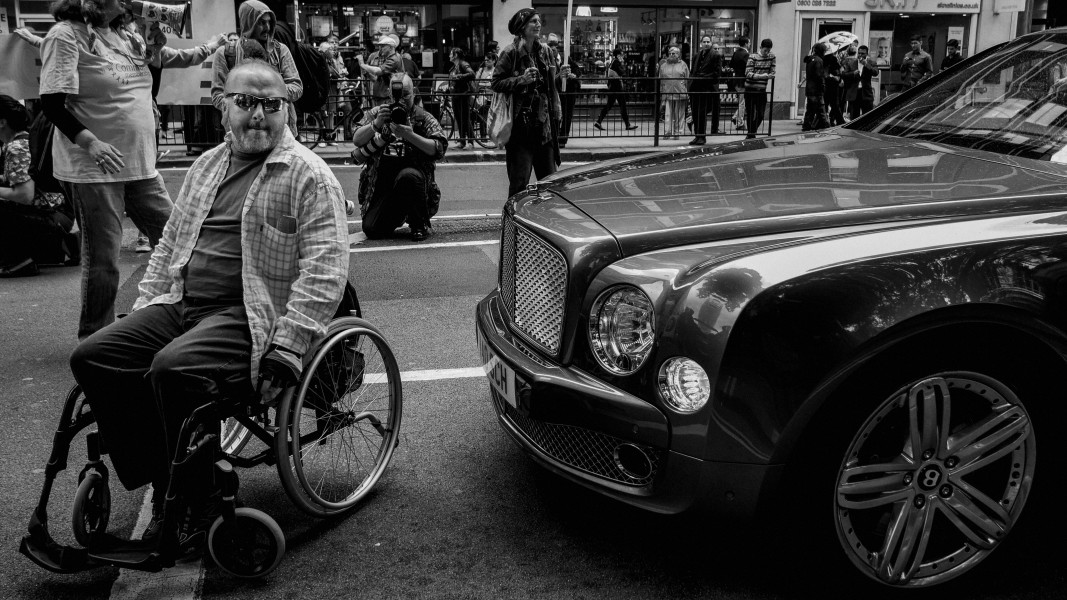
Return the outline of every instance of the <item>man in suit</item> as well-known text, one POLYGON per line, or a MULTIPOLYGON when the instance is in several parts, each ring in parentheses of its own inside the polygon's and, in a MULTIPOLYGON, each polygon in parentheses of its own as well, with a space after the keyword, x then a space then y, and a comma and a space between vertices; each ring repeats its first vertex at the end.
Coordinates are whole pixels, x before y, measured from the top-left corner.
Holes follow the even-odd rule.
POLYGON ((843 64, 842 76, 847 85, 845 92, 845 99, 848 104, 849 119, 854 119, 873 108, 874 102, 874 95, 872 78, 879 76, 879 69, 876 61, 869 56, 869 48, 862 44, 858 49, 856 58, 850 60, 846 58, 843 64))
POLYGON ((947 43, 947 55, 942 59, 941 66, 941 71, 946 70, 963 61, 962 55, 960 52, 960 42, 956 39, 950 39, 947 43))
POLYGON ((557 76, 557 87, 560 91, 562 110, 562 120, 558 141, 560 149, 565 147, 568 140, 576 102, 581 92, 581 83, 579 78, 582 74, 581 65, 574 59, 573 53, 566 59, 572 70, 565 77, 561 75, 557 76), (566 91, 562 87, 562 82, 566 78, 566 91))
POLYGON ((692 80, 689 91, 692 110, 694 138, 688 145, 704 145, 706 140, 707 117, 710 110, 712 118, 711 134, 717 134, 719 130, 719 111, 720 107, 719 82, 723 66, 722 45, 713 43, 711 37, 704 35, 700 41, 701 50, 694 61, 694 67, 691 72, 692 80))

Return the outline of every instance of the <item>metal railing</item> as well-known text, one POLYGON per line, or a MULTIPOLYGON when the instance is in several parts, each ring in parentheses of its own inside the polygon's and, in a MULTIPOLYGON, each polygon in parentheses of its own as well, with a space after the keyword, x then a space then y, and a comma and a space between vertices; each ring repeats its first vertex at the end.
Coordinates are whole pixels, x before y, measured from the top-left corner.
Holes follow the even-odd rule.
MULTIPOLYGON (((564 116, 559 140, 617 138, 650 138, 654 146, 671 136, 698 136, 693 127, 693 107, 707 107, 705 137, 747 135, 770 136, 773 128, 773 78, 764 92, 737 92, 736 87, 741 79, 721 78, 717 90, 673 94, 663 93, 665 85, 680 83, 688 90, 697 78, 680 79, 629 77, 622 80, 622 90, 605 78, 581 77, 578 87, 569 79, 567 91, 559 92, 564 116), (747 116, 738 112, 745 97, 750 105, 755 96, 762 96, 766 105, 763 118, 754 130, 750 130, 747 116), (680 109, 686 114, 678 131, 667 122, 667 102, 676 102, 669 112, 677 114, 680 109)), ((493 97, 489 80, 474 80, 473 92, 456 94, 444 79, 423 79, 416 83, 419 103, 438 119, 450 140, 455 141, 466 138, 488 149, 494 145, 488 138, 487 120, 493 97), (463 131, 465 124, 457 115, 456 105, 465 102, 471 129, 463 131)), ((365 110, 374 104, 360 79, 336 80, 338 93, 330 96, 322 110, 310 113, 299 113, 297 119, 298 138, 307 145, 332 144, 350 141, 365 110)), ((171 106, 164 110, 160 143, 184 145, 201 149, 218 144, 222 138, 222 126, 216 110, 212 106, 190 107, 171 106)))

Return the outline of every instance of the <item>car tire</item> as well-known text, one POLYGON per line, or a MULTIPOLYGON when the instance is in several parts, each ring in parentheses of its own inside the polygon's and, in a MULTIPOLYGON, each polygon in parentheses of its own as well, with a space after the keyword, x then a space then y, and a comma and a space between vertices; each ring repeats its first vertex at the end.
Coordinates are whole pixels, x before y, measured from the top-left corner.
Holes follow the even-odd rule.
MULTIPOLYGON (((1024 536, 1029 547, 1039 507, 1033 492, 1042 489, 1041 474, 1054 474, 1053 438, 1043 439, 1040 474, 1037 469, 1038 443, 1042 431, 1033 415, 1048 413, 1053 399, 1039 381, 1024 379, 1013 365, 987 358, 957 356, 947 360, 927 351, 907 359, 898 352, 869 366, 840 387, 816 417, 787 472, 785 489, 798 492, 785 499, 790 533, 815 545, 795 566, 805 579, 816 573, 830 574, 843 584, 896 588, 928 588, 951 582, 953 586, 966 585, 975 566, 1009 553, 993 551, 1024 536), (913 440, 930 447, 912 452, 913 440), (994 443, 983 452, 979 442, 994 443), (1019 536, 1020 525, 1029 530, 1019 536)), ((1044 481, 1046 502, 1053 482, 1044 481)), ((989 576, 991 569, 977 569, 989 576)), ((1000 356, 1002 362, 1017 362, 1000 356)))

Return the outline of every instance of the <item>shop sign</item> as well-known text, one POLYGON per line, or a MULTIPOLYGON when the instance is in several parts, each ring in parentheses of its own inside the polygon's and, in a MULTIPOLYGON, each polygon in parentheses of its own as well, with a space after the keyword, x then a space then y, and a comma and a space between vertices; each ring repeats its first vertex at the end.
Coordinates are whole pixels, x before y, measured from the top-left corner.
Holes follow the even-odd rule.
POLYGON ((0 34, 10 33, 11 29, 8 19, 7 9, 6 6, 0 6, 0 34))
POLYGON ((375 22, 374 29, 375 33, 380 34, 389 34, 394 32, 394 22, 391 16, 378 16, 375 22))
MULTIPOLYGON (((952 14, 966 14, 980 12, 982 0, 794 0, 798 10, 820 11, 890 12, 901 13, 952 14)), ((1014 0, 1002 0, 1009 3, 1014 0)))
POLYGON ((1020 12, 1025 10, 1026 6, 1025 0, 994 0, 994 13, 1020 12))

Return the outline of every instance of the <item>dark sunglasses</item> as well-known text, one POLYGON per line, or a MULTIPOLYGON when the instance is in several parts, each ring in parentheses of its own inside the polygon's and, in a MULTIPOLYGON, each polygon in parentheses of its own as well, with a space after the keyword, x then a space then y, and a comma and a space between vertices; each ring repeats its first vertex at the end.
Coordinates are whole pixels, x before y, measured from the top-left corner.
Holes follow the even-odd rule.
POLYGON ((261 104, 265 113, 275 113, 280 111, 287 101, 287 98, 275 97, 270 97, 266 98, 244 93, 229 93, 224 96, 233 99, 234 104, 244 110, 249 111, 253 110, 257 104, 261 104))

